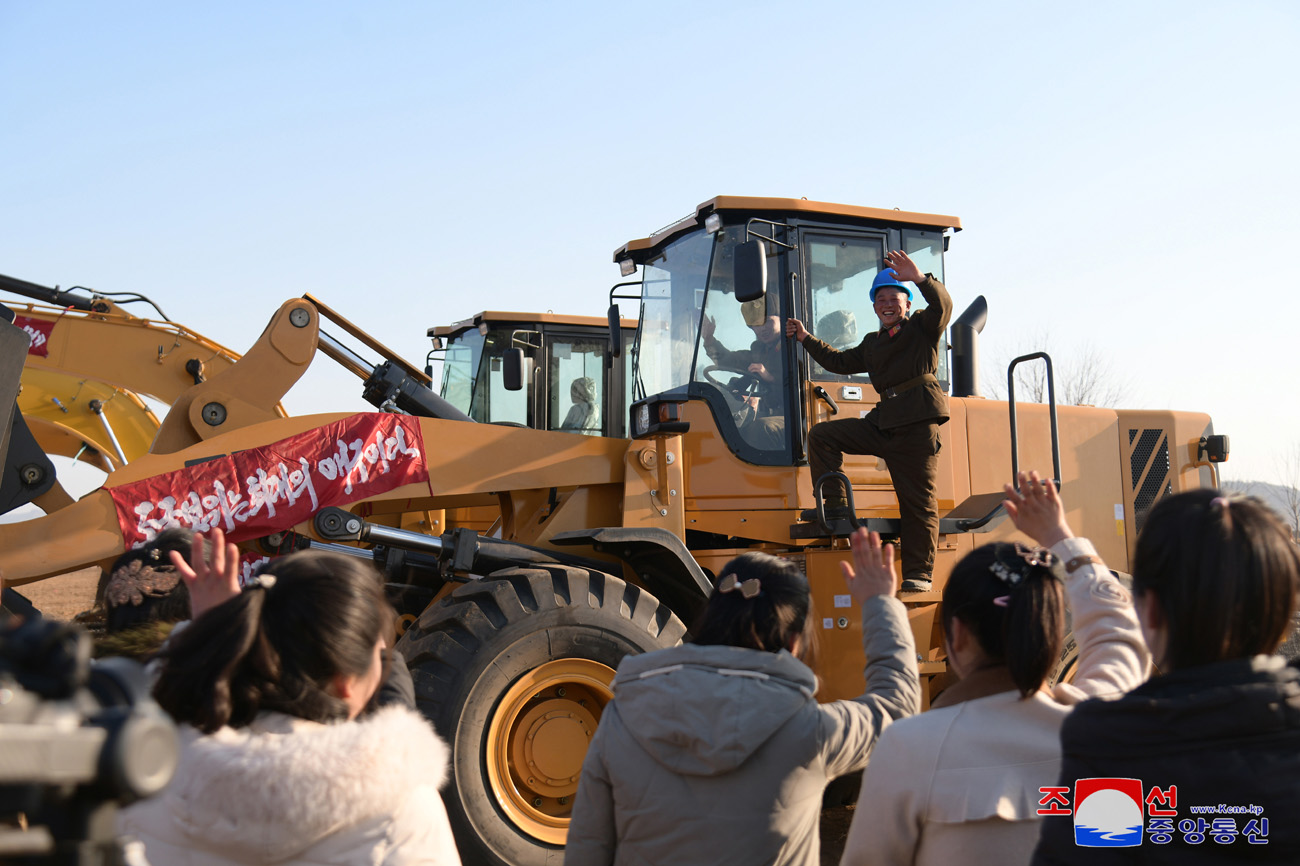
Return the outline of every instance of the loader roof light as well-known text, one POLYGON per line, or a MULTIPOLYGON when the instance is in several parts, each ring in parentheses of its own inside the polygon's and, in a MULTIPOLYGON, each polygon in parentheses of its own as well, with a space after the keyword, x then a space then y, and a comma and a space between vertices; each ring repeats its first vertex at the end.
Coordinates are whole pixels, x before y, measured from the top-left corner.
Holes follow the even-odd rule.
POLYGON ((620 270, 620 274, 625 277, 634 274, 636 269, 636 263, 630 258, 619 259, 618 263, 620 270))
POLYGON ((489 328, 488 324, 485 322, 483 322, 478 325, 478 331, 480 335, 485 336, 488 334, 489 328))
POLYGON ((708 234, 713 234, 722 228, 722 219, 720 213, 714 212, 708 215, 705 219, 704 224, 705 229, 708 234))

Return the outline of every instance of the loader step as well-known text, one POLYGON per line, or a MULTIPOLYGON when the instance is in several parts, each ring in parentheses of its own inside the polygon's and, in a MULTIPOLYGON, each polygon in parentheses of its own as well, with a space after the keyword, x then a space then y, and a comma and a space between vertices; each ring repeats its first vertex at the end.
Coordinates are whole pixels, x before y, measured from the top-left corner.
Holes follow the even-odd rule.
MULTIPOLYGON (((987 532, 1003 521, 1007 516, 1001 504, 1006 495, 1002 491, 972 495, 954 508, 940 519, 939 534, 944 535, 971 532, 987 532)), ((850 535, 854 530, 849 520, 841 519, 824 524, 815 520, 791 524, 789 536, 793 539, 824 538, 850 535)), ((897 537, 900 533, 900 518, 887 518, 871 517, 859 519, 859 523, 870 531, 878 532, 883 537, 897 537)))

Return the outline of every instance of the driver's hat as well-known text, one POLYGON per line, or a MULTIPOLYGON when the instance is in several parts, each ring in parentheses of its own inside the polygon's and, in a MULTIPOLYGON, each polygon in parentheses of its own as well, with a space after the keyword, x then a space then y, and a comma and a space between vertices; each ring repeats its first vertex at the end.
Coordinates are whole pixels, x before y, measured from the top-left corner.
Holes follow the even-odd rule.
POLYGON ((766 297, 759 298, 745 302, 741 306, 741 311, 745 322, 750 328, 758 327, 764 324, 767 318, 766 309, 766 297))
POLYGON ((874 278, 869 295, 870 301, 875 302, 877 291, 881 288, 888 287, 905 293, 909 302, 913 299, 912 292, 909 287, 898 281, 896 272, 892 267, 882 271, 874 278))

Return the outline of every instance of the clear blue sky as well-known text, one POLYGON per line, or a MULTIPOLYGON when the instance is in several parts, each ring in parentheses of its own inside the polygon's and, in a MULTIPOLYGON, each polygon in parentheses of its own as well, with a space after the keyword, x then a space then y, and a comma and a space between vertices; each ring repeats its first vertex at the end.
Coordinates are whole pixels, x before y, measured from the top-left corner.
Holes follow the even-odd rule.
MULTIPOLYGON (((427 329, 490 308, 603 314, 617 245, 669 223, 714 194, 789 196, 959 215, 967 228, 953 239, 947 274, 958 308, 984 293, 992 313, 982 341, 988 359, 1042 346, 1064 359, 1092 344, 1129 383, 1127 406, 1205 410, 1234 442, 1229 478, 1271 478, 1278 455, 1300 440, 1300 412, 1292 387, 1297 282, 1289 265, 1297 220, 1300 5, 1292 2, 1014 3, 592 3, 84 2, 0 0, 0 272, 40 283, 146 293, 177 319, 240 351, 251 344, 281 301, 310 290, 413 360, 424 359, 427 329)), ((292 412, 362 408, 354 385, 323 360, 287 401, 292 412)))

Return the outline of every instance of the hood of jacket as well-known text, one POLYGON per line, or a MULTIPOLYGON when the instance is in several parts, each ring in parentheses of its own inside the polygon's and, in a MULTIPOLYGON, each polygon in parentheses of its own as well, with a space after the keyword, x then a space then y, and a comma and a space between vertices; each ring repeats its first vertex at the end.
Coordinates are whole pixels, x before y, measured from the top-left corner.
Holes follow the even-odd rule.
POLYGON ((1066 718, 1063 740, 1087 742, 1088 751, 1137 757, 1183 753, 1200 744, 1215 742, 1222 744, 1240 742, 1266 732, 1300 737, 1300 672, 1278 656, 1258 656, 1252 659, 1231 660, 1179 670, 1155 677, 1116 701, 1084 701, 1066 718))
POLYGON ((405 778, 440 787, 445 778, 449 750, 421 716, 395 705, 359 721, 324 725, 269 712, 245 729, 223 729, 207 737, 190 728, 183 729, 182 758, 172 782, 161 795, 172 822, 199 847, 240 862, 277 862, 294 857, 331 834, 391 815, 398 809, 406 793, 405 778))
POLYGON ((630 734, 655 760, 675 773, 702 776, 726 774, 740 766, 778 730, 798 713, 815 707, 816 677, 810 669, 785 650, 777 653, 727 646, 686 645, 623 659, 614 682, 617 713, 630 734))

